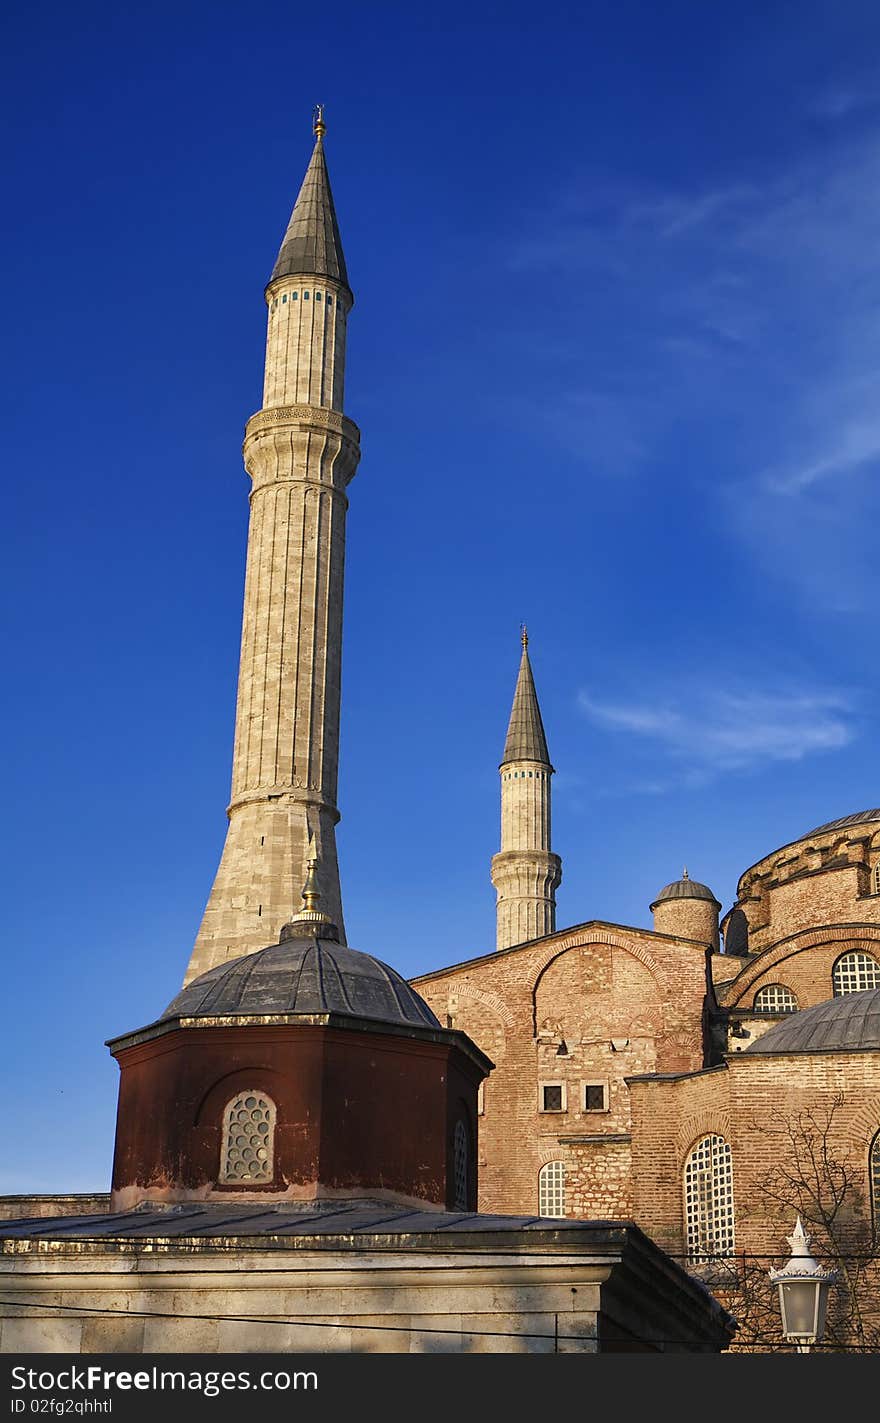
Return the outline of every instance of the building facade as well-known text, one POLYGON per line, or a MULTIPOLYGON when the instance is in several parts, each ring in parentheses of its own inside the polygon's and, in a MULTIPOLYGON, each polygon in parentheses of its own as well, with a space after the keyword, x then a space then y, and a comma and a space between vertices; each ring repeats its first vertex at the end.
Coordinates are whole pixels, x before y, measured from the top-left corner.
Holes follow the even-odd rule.
MULTIPOLYGON (((751 1346, 779 1323, 766 1297, 767 1269, 748 1262, 777 1259, 798 1210, 808 1219, 821 1248, 834 1255, 873 1251, 880 1229, 880 1039, 875 1018, 880 997, 880 809, 871 809, 825 824, 760 859, 740 876, 736 903, 718 920, 722 906, 709 888, 683 873, 652 900, 653 929, 593 920, 515 944, 510 941, 510 915, 499 893, 497 950, 411 980, 441 1019, 467 1033, 496 1063, 479 1096, 480 1207, 484 1210, 534 1210, 560 1217, 627 1215, 696 1272, 713 1279, 711 1263, 724 1262, 715 1282, 720 1297, 755 1323, 751 1346), (847 1029, 820 1047, 791 1031, 827 1010, 847 1029), (809 1190, 809 1147, 821 1139, 836 1166, 809 1190), (737 1292, 745 1278, 760 1279, 761 1309, 737 1292), (785 1160, 774 1196, 767 1178, 785 1160)), ((509 827, 502 762, 502 845, 508 854, 520 849, 509 827)), ((532 725, 540 725, 542 765, 549 760, 531 672, 532 725)), ((838 1308, 838 1337, 848 1336, 838 1308)), ((868 1286, 849 1292, 862 1300, 868 1286)), ((531 848, 526 828, 521 853, 531 848)))

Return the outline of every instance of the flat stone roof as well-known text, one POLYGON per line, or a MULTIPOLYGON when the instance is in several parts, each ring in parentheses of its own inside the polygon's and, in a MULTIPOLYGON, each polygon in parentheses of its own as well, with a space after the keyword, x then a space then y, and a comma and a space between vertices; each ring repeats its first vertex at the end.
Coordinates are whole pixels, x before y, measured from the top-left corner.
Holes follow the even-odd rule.
POLYGON ((0 1242, 83 1240, 117 1242, 133 1240, 204 1240, 221 1237, 259 1237, 262 1243, 292 1244, 301 1241, 315 1245, 341 1237, 411 1237, 423 1246, 425 1237, 472 1237, 488 1234, 495 1238, 529 1233, 564 1243, 583 1244, 586 1236, 596 1244, 619 1245, 628 1232, 638 1232, 632 1221, 592 1221, 417 1209, 366 1198, 263 1204, 179 1203, 168 1205, 146 1202, 131 1210, 77 1216, 33 1217, 0 1221, 0 1242))

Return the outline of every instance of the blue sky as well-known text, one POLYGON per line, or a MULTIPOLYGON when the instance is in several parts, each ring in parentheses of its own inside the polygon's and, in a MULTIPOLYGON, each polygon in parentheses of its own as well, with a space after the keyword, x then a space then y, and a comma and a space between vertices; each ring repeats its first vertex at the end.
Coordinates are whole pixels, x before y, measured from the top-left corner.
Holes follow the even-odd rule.
POLYGON ((29 1122, 26 1149, 0 1163, 0 1191, 102 1189, 109 1180, 117 1070, 102 1041, 155 1018, 178 988, 222 847, 229 782, 247 511, 240 447, 244 423, 260 402, 265 315, 261 296, 310 152, 312 104, 326 103, 328 159, 353 288, 346 408, 363 432, 348 525, 339 846, 349 940, 411 975, 491 949, 495 936, 489 861, 498 844, 498 769, 525 618, 554 766, 554 848, 563 856, 559 925, 595 918, 649 926, 648 902, 685 864, 729 906, 745 866, 818 823, 877 803, 876 536, 880 447, 880 10, 866 3, 635 3, 446 6, 421 16, 413 5, 287 5, 17 5, 6 10, 0 92, 9 149, 3 234, 6 517, 3 521, 6 991, 1 1068, 29 1122))

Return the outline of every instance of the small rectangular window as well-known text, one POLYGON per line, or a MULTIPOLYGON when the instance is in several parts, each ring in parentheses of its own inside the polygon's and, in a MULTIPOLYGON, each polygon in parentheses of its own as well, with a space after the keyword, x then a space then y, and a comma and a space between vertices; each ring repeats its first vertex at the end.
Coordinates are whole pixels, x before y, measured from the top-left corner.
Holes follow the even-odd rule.
POLYGON ((287 293, 283 294, 281 299, 283 304, 287 303, 288 298, 287 293))
POLYGON ((298 300, 299 295, 298 292, 294 291, 291 296, 291 300, 294 301, 298 300))
POLYGON ((565 1083, 545 1083, 540 1085, 540 1102, 539 1109, 543 1112, 562 1112, 566 1110, 565 1101, 565 1083))
POLYGON ((328 306, 333 304, 333 299, 332 295, 328 294, 327 293, 326 302, 328 306))
POLYGON ((605 1084, 586 1083, 584 1087, 584 1112, 603 1112, 607 1110, 607 1092, 605 1084))
POLYGON ((322 301, 322 296, 321 292, 316 291, 314 300, 318 301, 322 301))
POLYGON ((308 291, 304 291, 302 295, 303 295, 303 300, 309 300, 310 298, 310 294, 308 291))

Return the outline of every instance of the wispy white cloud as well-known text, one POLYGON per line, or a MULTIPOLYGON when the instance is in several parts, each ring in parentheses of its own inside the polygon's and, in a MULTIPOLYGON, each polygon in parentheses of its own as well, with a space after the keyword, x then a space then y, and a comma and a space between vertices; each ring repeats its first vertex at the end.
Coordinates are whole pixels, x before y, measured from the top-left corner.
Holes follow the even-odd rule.
MULTIPOLYGON (((548 386, 540 402, 549 432, 593 470, 633 476, 650 467, 668 438, 679 448, 688 431, 724 430, 723 440, 710 440, 713 462, 704 511, 720 539, 736 542, 768 571, 830 608, 867 602, 875 528, 880 517, 880 247, 880 130, 853 138, 851 125, 838 125, 839 141, 805 145, 803 158, 781 171, 766 166, 742 180, 691 191, 643 191, 584 180, 581 190, 562 195, 554 221, 524 233, 510 260, 517 270, 557 276, 575 319, 569 360, 548 361, 548 386)), ((823 98, 829 117, 863 105, 854 90, 823 98)))
MULTIPOLYGON (((735 692, 730 694, 696 689, 691 696, 648 703, 644 701, 606 701, 583 690, 578 697, 581 709, 596 724, 611 731, 652 741, 657 751, 678 768, 676 780, 686 779, 690 785, 703 784, 717 773, 750 769, 769 763, 799 761, 811 755, 841 749, 852 741, 856 734, 854 703, 850 695, 835 691, 735 692)), ((659 794, 669 786, 662 775, 644 784, 643 788, 659 794)))

